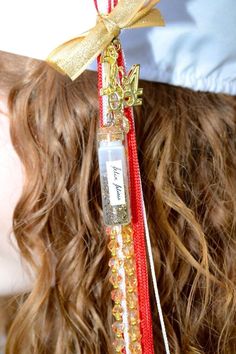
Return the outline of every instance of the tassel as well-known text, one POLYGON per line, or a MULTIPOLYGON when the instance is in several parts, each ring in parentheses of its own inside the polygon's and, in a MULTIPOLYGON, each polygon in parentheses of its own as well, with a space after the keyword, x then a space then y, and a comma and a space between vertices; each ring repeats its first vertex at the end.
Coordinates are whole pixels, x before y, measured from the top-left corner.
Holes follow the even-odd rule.
POLYGON ((101 119, 102 125, 98 131, 98 152, 104 221, 107 233, 110 240, 108 246, 111 253, 111 258, 109 264, 111 272, 110 280, 113 286, 111 297, 114 302, 113 310, 114 322, 112 327, 114 332, 115 339, 113 343, 115 351, 119 353, 139 353, 150 354, 154 353, 153 346, 152 325, 150 308, 144 230, 144 224, 142 210, 141 186, 133 119, 131 109, 135 105, 142 105, 142 89, 138 87, 139 71, 139 65, 134 65, 126 76, 124 66, 119 64, 121 57, 121 46, 120 42, 116 37, 99 58, 98 69, 101 119))

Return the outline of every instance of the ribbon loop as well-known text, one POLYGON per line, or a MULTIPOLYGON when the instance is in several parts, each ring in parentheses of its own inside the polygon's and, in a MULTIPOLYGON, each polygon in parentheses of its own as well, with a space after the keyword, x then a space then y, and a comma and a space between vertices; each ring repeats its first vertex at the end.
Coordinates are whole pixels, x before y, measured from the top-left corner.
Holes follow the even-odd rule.
POLYGON ((98 17, 100 19, 98 20, 103 22, 108 32, 114 36, 115 37, 117 37, 120 33, 121 29, 117 23, 111 19, 107 15, 103 15, 99 14, 98 17))
POLYGON ((148 6, 145 5, 146 0, 120 0, 117 6, 107 15, 99 15, 98 20, 94 28, 91 29, 85 37, 77 37, 59 46, 50 53, 46 61, 59 72, 66 74, 74 81, 99 54, 109 45, 113 38, 117 37, 123 28, 151 27, 152 26, 164 26, 164 21, 158 9, 152 7, 160 0, 151 0, 148 6))

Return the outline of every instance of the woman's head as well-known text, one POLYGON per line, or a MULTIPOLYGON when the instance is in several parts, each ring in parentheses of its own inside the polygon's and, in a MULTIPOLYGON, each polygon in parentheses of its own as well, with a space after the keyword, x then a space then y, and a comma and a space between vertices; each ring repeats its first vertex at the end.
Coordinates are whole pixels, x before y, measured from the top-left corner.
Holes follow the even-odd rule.
MULTIPOLYGON (((31 266, 35 275, 31 291, 22 295, 15 317, 10 325, 6 353, 111 353, 112 336, 111 325, 112 321, 108 261, 107 240, 102 225, 101 199, 96 151, 96 135, 98 115, 96 73, 86 72, 74 82, 56 72, 44 63, 13 56, 9 62, 6 55, 1 54, 0 72, 5 72, 1 79, 1 85, 9 97, 10 132, 13 145, 24 167, 25 181, 22 194, 14 210, 13 229, 21 255, 31 266)), ((142 81, 144 89, 143 106, 137 109, 135 118, 142 180, 150 230, 157 277, 171 348, 174 353, 232 353, 236 345, 234 337, 235 305, 235 206, 236 149, 234 136, 236 128, 236 106, 234 97, 193 91, 168 85, 142 81)), ((152 303, 155 346, 158 353, 163 349, 159 323, 153 299, 152 303)))

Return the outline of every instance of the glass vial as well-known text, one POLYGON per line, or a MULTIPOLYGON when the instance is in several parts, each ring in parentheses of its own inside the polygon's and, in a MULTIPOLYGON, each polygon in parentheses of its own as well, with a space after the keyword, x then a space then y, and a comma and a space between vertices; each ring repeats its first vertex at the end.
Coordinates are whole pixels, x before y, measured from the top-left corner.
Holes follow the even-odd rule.
POLYGON ((98 134, 98 155, 100 175, 104 221, 105 225, 109 226, 118 225, 124 225, 130 223, 130 203, 129 199, 128 176, 127 162, 125 144, 125 137, 123 131, 115 127, 104 127, 99 129, 98 134))

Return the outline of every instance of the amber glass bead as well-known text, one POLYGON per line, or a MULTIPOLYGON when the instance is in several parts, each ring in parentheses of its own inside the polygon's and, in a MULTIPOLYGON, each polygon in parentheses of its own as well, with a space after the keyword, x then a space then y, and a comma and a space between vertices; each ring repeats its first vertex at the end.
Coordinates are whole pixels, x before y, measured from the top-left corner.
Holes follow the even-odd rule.
POLYGON ((112 256, 116 256, 118 248, 119 248, 119 244, 116 240, 112 240, 108 243, 108 247, 111 252, 112 256))
POLYGON ((128 276, 126 278, 126 283, 127 291, 130 292, 136 291, 137 287, 137 279, 135 274, 132 274, 134 275, 128 276))
POLYGON ((127 244, 131 243, 131 242, 133 239, 132 232, 124 232, 122 235, 123 243, 127 244))
POLYGON ((137 309, 138 305, 138 297, 136 293, 137 292, 129 292, 131 293, 127 293, 127 304, 130 310, 131 309, 137 309))
POLYGON ((112 272, 114 272, 118 271, 122 263, 122 262, 119 258, 113 257, 109 260, 109 266, 112 270, 112 272))
POLYGON ((123 251, 123 253, 126 258, 130 258, 134 256, 134 248, 132 243, 128 244, 125 244, 122 249, 123 251))
POLYGON ((116 303, 120 303, 123 300, 124 296, 121 290, 119 289, 113 289, 111 292, 111 296, 112 300, 116 303))
POLYGON ((117 273, 113 273, 109 279, 112 284, 114 288, 118 288, 120 283, 122 279, 122 277, 117 273))
POLYGON ((122 337, 123 333, 124 327, 123 323, 116 321, 112 324, 112 327, 114 333, 115 333, 117 337, 122 337))
POLYGON ((121 305, 117 304, 113 307, 112 312, 116 320, 118 321, 122 320, 123 309, 121 305))
POLYGON ((142 352, 142 347, 139 341, 134 342, 130 343, 130 350, 132 354, 141 354, 142 352))
POLYGON ((123 348, 124 350, 125 343, 123 338, 118 338, 113 342, 113 346, 114 346, 117 353, 122 353, 123 348))
POLYGON ((132 342, 139 340, 141 337, 139 325, 134 325, 130 327, 129 331, 130 337, 132 342))
POLYGON ((137 309, 132 309, 134 310, 129 311, 129 320, 131 324, 131 325, 135 325, 139 323, 139 313, 137 309))
POLYGON ((133 258, 129 258, 131 259, 126 259, 124 263, 124 267, 126 272, 126 274, 131 275, 133 275, 135 272, 135 266, 133 258))
POLYGON ((125 225, 127 226, 123 226, 122 232, 123 236, 125 234, 131 234, 132 236, 133 231, 131 226, 129 225, 125 225))

